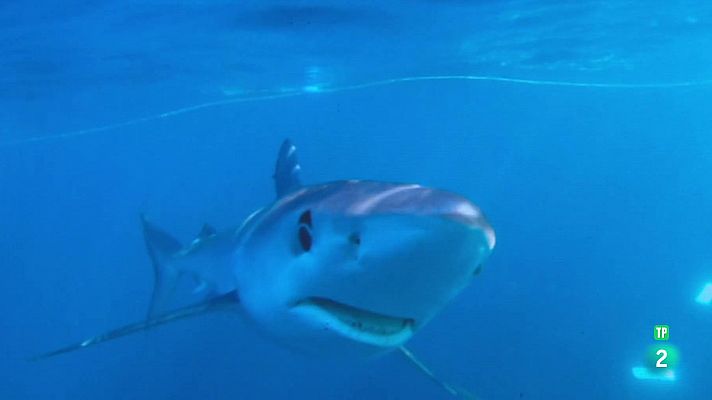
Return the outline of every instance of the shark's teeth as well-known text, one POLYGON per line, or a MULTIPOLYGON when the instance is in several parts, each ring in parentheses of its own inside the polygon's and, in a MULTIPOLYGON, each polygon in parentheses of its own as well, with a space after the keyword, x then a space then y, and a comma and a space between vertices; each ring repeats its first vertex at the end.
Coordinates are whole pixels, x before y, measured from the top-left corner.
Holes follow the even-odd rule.
POLYGON ((389 316, 361 309, 321 297, 311 297, 296 303, 295 308, 313 319, 322 323, 327 327, 350 339, 381 347, 391 347, 401 345, 411 337, 414 331, 415 321, 410 318, 402 318, 389 316))

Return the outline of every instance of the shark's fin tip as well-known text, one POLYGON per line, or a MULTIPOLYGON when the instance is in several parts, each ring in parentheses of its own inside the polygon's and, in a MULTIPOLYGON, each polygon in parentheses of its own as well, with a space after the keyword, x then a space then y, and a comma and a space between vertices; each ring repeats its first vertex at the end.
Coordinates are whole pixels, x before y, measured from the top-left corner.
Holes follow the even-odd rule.
POLYGON ((29 358, 29 361, 39 361, 57 356, 63 354, 68 353, 130 335, 138 332, 147 330, 179 320, 199 316, 210 312, 230 309, 240 301, 236 291, 231 291, 195 304, 180 308, 148 319, 123 326, 93 337, 55 350, 34 356, 29 358))
POLYGON ((205 223, 201 229, 197 237, 197 239, 205 239, 213 236, 217 234, 217 230, 211 225, 207 223, 205 223))

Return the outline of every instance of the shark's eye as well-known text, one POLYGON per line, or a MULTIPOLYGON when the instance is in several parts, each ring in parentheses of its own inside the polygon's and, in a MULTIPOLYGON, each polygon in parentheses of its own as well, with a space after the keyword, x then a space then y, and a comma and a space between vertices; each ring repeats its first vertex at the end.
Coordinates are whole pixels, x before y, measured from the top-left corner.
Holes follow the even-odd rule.
POLYGON ((311 250, 312 244, 312 237, 308 227, 301 225, 298 231, 298 237, 302 250, 307 252, 311 250))
POLYGON ((299 220, 299 224, 307 225, 310 229, 312 226, 312 219, 311 212, 310 210, 306 210, 300 215, 299 220))
POLYGON ((303 251, 307 252, 311 249, 313 241, 311 233, 312 223, 312 216, 310 210, 305 210, 299 217, 298 239, 301 247, 303 251))

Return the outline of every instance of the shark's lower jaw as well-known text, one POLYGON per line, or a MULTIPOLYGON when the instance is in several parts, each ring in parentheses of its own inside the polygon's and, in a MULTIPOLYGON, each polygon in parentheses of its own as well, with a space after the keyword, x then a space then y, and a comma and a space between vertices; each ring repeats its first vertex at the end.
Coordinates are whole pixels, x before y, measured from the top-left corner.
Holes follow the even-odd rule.
POLYGON ((415 321, 410 318, 402 318, 389 316, 358 308, 321 297, 310 297, 295 304, 294 309, 311 319, 318 321, 329 329, 351 340, 381 347, 393 347, 401 345, 413 336, 415 321))

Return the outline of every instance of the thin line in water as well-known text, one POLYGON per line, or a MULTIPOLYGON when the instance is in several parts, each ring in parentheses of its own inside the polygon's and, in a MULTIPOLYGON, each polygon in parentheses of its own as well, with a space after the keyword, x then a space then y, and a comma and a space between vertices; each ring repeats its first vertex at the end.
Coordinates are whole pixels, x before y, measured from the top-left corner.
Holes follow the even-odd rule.
POLYGON ((326 87, 312 87, 259 95, 225 99, 197 104, 108 125, 62 133, 54 135, 45 135, 4 141, 0 141, 0 147, 6 147, 20 145, 63 140, 84 136, 92 135, 162 119, 169 118, 210 108, 239 103, 264 101, 326 93, 326 94, 365 89, 402 83, 432 81, 484 81, 539 86, 548 86, 601 89, 663 89, 693 87, 712 86, 712 80, 689 81, 665 83, 607 83, 543 80, 526 79, 481 75, 429 75, 423 76, 401 77, 330 88, 326 87))

